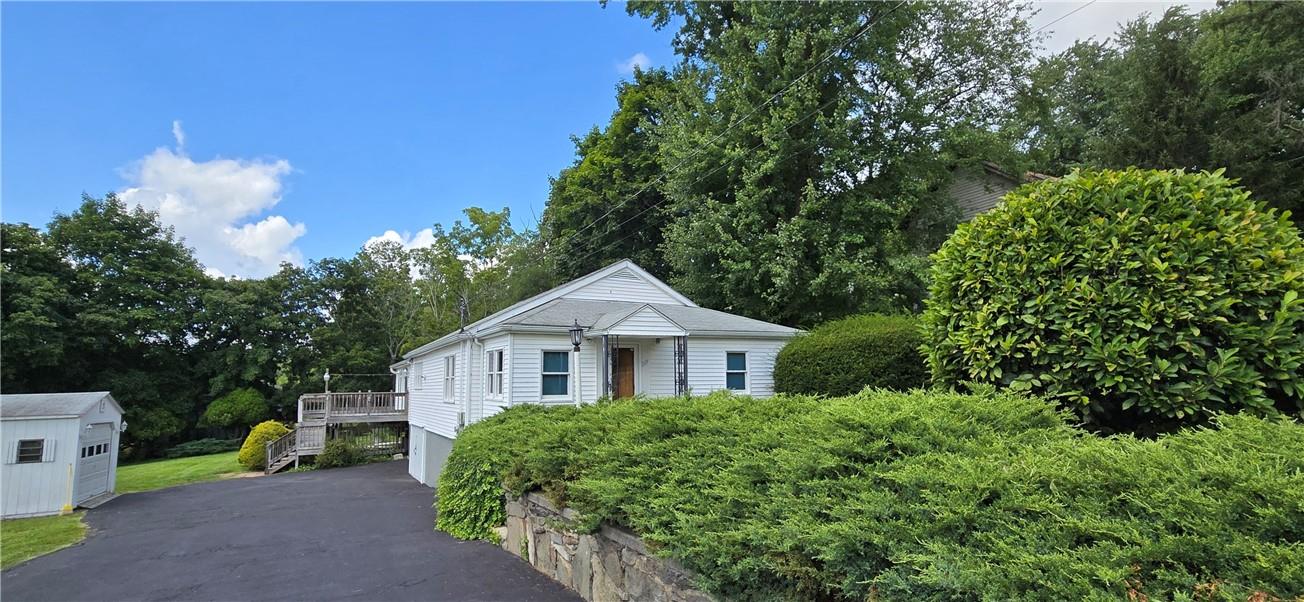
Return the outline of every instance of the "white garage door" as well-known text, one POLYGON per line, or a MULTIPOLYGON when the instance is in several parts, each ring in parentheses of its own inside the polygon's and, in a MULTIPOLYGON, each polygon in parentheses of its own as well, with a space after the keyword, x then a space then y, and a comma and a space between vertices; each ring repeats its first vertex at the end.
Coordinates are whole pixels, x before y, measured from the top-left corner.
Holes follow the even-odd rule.
POLYGON ((112 456, 112 443, 113 435, 111 422, 91 425, 88 429, 83 429, 80 441, 75 501, 79 503, 107 491, 109 487, 110 464, 112 456))

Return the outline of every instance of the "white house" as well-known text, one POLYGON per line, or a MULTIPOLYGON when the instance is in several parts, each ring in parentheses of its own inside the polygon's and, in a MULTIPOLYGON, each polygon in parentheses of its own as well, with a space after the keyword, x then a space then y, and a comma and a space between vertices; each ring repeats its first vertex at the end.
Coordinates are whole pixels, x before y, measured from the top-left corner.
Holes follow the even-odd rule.
POLYGON ((773 394, 772 373, 776 354, 799 330, 701 307, 628 260, 624 260, 511 306, 411 351, 390 368, 396 376, 396 390, 408 392, 409 473, 423 483, 434 485, 459 429, 517 404, 582 404, 607 396, 617 398, 636 396, 661 397, 687 393, 700 394, 726 389, 762 398, 773 394), (578 353, 572 343, 572 330, 579 343, 578 353))
POLYGON ((114 490, 120 433, 124 427, 121 408, 108 392, 96 392, 0 395, 0 438, 4 455, 0 476, 0 515, 4 518, 58 514, 114 490))

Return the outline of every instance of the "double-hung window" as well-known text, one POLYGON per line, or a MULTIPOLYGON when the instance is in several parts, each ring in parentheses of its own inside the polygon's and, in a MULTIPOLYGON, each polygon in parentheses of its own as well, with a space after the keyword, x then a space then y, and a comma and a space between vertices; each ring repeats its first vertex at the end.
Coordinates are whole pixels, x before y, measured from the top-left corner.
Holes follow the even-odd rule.
POLYGON ((569 380, 570 372, 569 363, 570 351, 544 351, 542 361, 542 396, 565 396, 569 394, 569 380))
POLYGON ((730 390, 745 391, 748 389, 747 353, 743 352, 728 352, 726 355, 726 388, 730 390))
POLYGON ((504 350, 500 349, 487 351, 486 358, 486 390, 488 395, 497 397, 503 395, 504 391, 504 350))
POLYGON ((449 355, 444 358, 443 389, 443 401, 451 403, 455 401, 456 355, 449 355))
POLYGON ((28 440, 20 440, 17 447, 16 463, 37 463, 42 462, 44 454, 44 439, 32 439, 28 440))
POLYGON ((425 362, 419 361, 413 363, 411 376, 412 380, 412 384, 415 390, 423 390, 425 382, 424 363, 425 362))

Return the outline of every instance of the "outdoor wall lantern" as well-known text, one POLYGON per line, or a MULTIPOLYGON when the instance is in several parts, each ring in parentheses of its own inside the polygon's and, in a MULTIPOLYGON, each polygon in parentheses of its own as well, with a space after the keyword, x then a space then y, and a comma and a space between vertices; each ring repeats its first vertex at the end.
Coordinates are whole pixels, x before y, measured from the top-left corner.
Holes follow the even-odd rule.
POLYGON ((577 319, 576 319, 573 326, 569 329, 570 337, 574 352, 579 352, 583 333, 583 329, 579 324, 577 319))
POLYGON ((330 372, 328 367, 324 374, 324 382, 325 392, 329 392, 329 385, 331 378, 330 372))

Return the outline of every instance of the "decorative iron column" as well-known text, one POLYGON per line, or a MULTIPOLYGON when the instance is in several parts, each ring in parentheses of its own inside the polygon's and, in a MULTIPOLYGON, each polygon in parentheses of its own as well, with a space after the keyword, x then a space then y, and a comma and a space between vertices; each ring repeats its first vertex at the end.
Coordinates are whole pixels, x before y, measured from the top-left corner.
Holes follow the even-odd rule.
POLYGON ((602 372, 601 376, 602 380, 602 392, 598 397, 609 397, 611 393, 611 361, 610 357, 611 353, 610 340, 609 335, 603 334, 601 339, 602 343, 602 355, 601 360, 602 372))
POLYGON ((674 339, 674 369, 675 387, 676 395, 683 396, 688 394, 688 387, 687 336, 676 336, 674 339))

